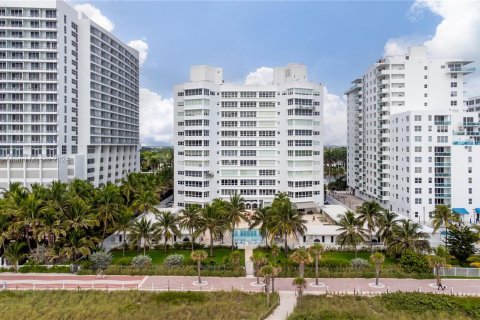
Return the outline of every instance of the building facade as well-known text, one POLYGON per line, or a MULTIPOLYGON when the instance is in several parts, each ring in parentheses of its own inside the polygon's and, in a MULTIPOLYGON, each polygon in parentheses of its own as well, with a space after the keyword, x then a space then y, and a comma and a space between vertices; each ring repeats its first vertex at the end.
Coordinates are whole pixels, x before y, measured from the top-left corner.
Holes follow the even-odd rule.
POLYGON ((270 204, 277 192, 286 192, 299 210, 310 210, 323 204, 323 144, 322 140, 323 86, 308 81, 306 66, 291 63, 288 67, 274 68, 273 83, 265 85, 247 85, 224 83, 222 69, 208 66, 196 66, 191 68, 190 81, 175 87, 175 131, 175 203, 179 208, 193 203, 203 205, 217 198, 228 199, 231 194, 239 193, 246 201, 247 209, 255 209, 270 204))
POLYGON ((478 116, 464 110, 464 88, 465 76, 475 70, 467 67, 470 62, 459 59, 433 59, 428 57, 424 47, 412 47, 407 54, 387 57, 378 61, 360 78, 355 80, 352 87, 346 92, 348 100, 348 184, 351 192, 367 200, 376 200, 384 207, 418 221, 427 223, 436 205, 443 204, 450 206, 468 221, 477 219, 476 208, 480 208, 480 174, 476 172, 473 163, 480 161, 480 129, 478 116))
POLYGON ((125 44, 62 1, 15 1, 1 1, 0 16, 0 139, 0 187, 6 187, 11 182, 19 182, 28 187, 34 183, 47 184, 55 180, 67 181, 77 178, 86 179, 97 185, 116 181, 131 171, 137 171, 139 167, 139 79, 138 52, 125 44))
POLYGON ((468 112, 480 112, 480 96, 476 96, 474 97, 468 98, 465 102, 465 106, 468 112))

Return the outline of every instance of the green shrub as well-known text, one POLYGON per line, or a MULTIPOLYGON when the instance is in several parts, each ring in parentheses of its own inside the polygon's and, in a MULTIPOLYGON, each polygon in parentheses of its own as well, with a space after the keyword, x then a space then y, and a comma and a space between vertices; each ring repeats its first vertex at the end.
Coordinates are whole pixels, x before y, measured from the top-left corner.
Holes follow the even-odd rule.
POLYGON ((132 267, 140 269, 146 268, 146 267, 150 266, 152 262, 152 258, 150 256, 144 255, 138 255, 133 258, 131 263, 132 267))
POLYGON ((117 265, 126 266, 127 266, 131 264, 133 258, 127 257, 123 257, 118 259, 117 259, 115 264, 117 265))
POLYGON ((361 269, 365 269, 369 267, 370 267, 370 263, 366 259, 360 258, 356 258, 352 260, 351 259, 350 264, 352 268, 357 270, 361 269))
POLYGON ((103 270, 107 269, 110 265, 112 261, 112 254, 108 252, 100 251, 99 251, 90 255, 89 259, 92 263, 92 266, 93 270, 103 270))
POLYGON ((184 262, 184 256, 180 254, 173 254, 166 257, 164 263, 165 267, 170 268, 178 268, 183 266, 184 262))
POLYGON ((426 256, 415 252, 410 250, 404 252, 399 260, 399 263, 403 269, 407 272, 412 273, 427 273, 431 272, 429 265, 428 260, 426 256))
POLYGON ((35 265, 36 264, 26 264, 21 267, 18 270, 19 273, 70 273, 70 267, 68 266, 51 266, 51 267, 35 265))

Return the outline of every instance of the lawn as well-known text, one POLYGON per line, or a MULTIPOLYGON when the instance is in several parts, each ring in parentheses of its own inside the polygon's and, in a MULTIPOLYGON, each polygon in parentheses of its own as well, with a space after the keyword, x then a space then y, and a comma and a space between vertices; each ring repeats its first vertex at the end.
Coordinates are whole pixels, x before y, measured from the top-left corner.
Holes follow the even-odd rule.
POLYGON ((443 295, 426 294, 418 293, 393 293, 384 295, 372 297, 338 296, 304 296, 301 302, 287 320, 331 320, 335 319, 370 320, 396 319, 409 320, 442 320, 453 319, 457 320, 476 319, 480 319, 480 298, 474 297, 459 297, 443 295))
POLYGON ((228 319, 257 320, 262 313, 266 311, 266 299, 264 294, 251 294, 240 292, 167 292, 157 293, 137 291, 123 291, 113 292, 91 291, 32 291, 16 292, 9 291, 0 293, 0 318, 5 320, 16 319, 59 319, 80 320, 87 319, 92 320, 103 319, 130 319, 143 320, 149 319, 172 320, 213 320, 228 319))
MULTIPOLYGON (((187 250, 169 249, 165 255, 164 250, 147 250, 145 254, 152 258, 152 264, 157 265, 161 265, 164 261, 167 256, 173 254, 180 254, 184 255, 185 259, 189 260, 190 258, 191 250, 187 250)), ((215 261, 215 265, 223 265, 225 257, 228 257, 232 251, 228 248, 214 248, 214 257, 209 257, 206 262, 215 261)), ((138 251, 136 250, 125 250, 125 258, 132 258, 140 254, 143 254, 143 250, 138 251)), ((113 259, 113 264, 117 264, 122 257, 122 250, 118 251, 112 251, 113 259)), ((244 267, 244 256, 245 258, 244 250, 239 250, 241 254, 240 255, 240 265, 244 267)), ((204 250, 208 252, 208 249, 204 250)))

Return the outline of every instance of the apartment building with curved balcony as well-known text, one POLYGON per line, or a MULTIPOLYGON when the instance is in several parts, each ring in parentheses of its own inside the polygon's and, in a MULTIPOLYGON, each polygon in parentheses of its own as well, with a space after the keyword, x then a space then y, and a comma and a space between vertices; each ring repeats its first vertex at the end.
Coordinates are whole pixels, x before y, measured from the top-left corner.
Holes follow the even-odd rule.
POLYGON ((346 93, 348 100, 348 170, 347 181, 352 193, 367 200, 376 200, 384 207, 421 222, 428 223, 436 205, 445 204, 462 212, 467 221, 476 221, 476 208, 480 208, 480 198, 475 196, 480 188, 480 177, 471 164, 480 161, 480 147, 478 143, 478 117, 464 110, 464 90, 465 76, 474 72, 468 65, 472 62, 459 59, 435 59, 428 57, 425 47, 411 47, 406 55, 388 56, 378 61, 360 78, 354 80, 353 85, 346 93))
POLYGON ((128 172, 138 170, 139 165, 138 152, 139 141, 138 104, 138 53, 62 1, 9 1, 3 1, 0 13, 0 187, 6 187, 11 182, 20 182, 26 186, 36 183, 47 184, 55 180, 66 181, 76 178, 87 179, 96 185, 114 182, 128 172))
POLYGON ((323 86, 308 81, 306 66, 291 64, 286 67, 274 69, 273 83, 264 85, 249 85, 225 83, 223 79, 223 69, 206 66, 191 67, 190 81, 175 87, 175 204, 180 207, 195 203, 203 205, 217 198, 228 199, 232 194, 239 193, 246 201, 248 209, 255 209, 270 204, 277 192, 286 192, 300 210, 309 210, 323 204, 323 143, 322 138, 323 86))

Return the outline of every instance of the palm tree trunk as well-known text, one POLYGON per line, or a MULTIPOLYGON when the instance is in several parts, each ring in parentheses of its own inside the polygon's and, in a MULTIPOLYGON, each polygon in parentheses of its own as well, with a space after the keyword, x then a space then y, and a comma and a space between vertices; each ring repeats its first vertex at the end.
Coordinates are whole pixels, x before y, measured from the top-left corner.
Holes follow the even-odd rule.
POLYGON ((103 249, 103 245, 105 238, 106 234, 107 224, 105 220, 104 222, 104 227, 102 239, 101 246, 103 249))
POLYGON ((354 248, 355 254, 355 258, 357 258, 357 247, 355 243, 354 248))
POLYGON ((29 249, 30 253, 31 251, 32 250, 29 236, 28 232, 28 228, 25 228, 25 235, 29 249))
POLYGON ((371 228, 369 231, 370 233, 370 252, 373 253, 373 236, 371 228))
POLYGON ((303 262, 299 264, 299 277, 303 278, 304 276, 304 264, 303 262))
POLYGON ((449 227, 445 226, 445 247, 448 252, 448 228, 449 227))
POLYGON ((211 229, 209 229, 210 237, 210 246, 209 250, 210 254, 210 257, 213 257, 213 237, 211 229))
POLYGON ((164 248, 165 255, 167 251, 167 246, 166 248, 167 244, 167 238, 165 234, 164 248))
POLYGON ((319 261, 318 256, 317 254, 315 257, 315 269, 316 279, 316 283, 315 281, 316 285, 320 284, 318 282, 318 259, 319 261))
POLYGON ((271 281, 272 287, 272 292, 275 292, 274 285, 274 283, 275 277, 272 277, 272 283, 271 281))
POLYGON ((143 254, 146 255, 146 241, 143 241, 143 254))
POLYGON ((122 252, 122 257, 125 257, 125 253, 126 239, 125 240, 126 234, 126 230, 123 230, 123 237, 122 241, 123 239, 122 243, 123 241, 122 249, 123 247, 122 252))
POLYGON ((287 235, 285 232, 285 253, 287 257, 288 254, 288 246, 287 239, 287 235))
POLYGON ((271 306, 270 305, 270 297, 268 285, 267 286, 267 293, 266 291, 267 297, 267 307, 271 306))
POLYGON ((200 285, 201 283, 201 261, 199 260, 198 259, 197 263, 198 277, 198 281, 200 285))
POLYGON ((255 272, 257 279, 257 284, 259 284, 259 272, 258 268, 255 268, 255 272))
POLYGON ((231 248, 232 252, 234 249, 234 242, 235 244, 234 239, 235 224, 234 222, 232 227, 231 242, 232 240, 231 248))
POLYGON ((194 248, 194 240, 193 229, 190 229, 191 235, 191 249, 193 252, 194 248))
POLYGON ((379 275, 380 271, 378 265, 376 268, 376 286, 378 286, 379 282, 379 275))

